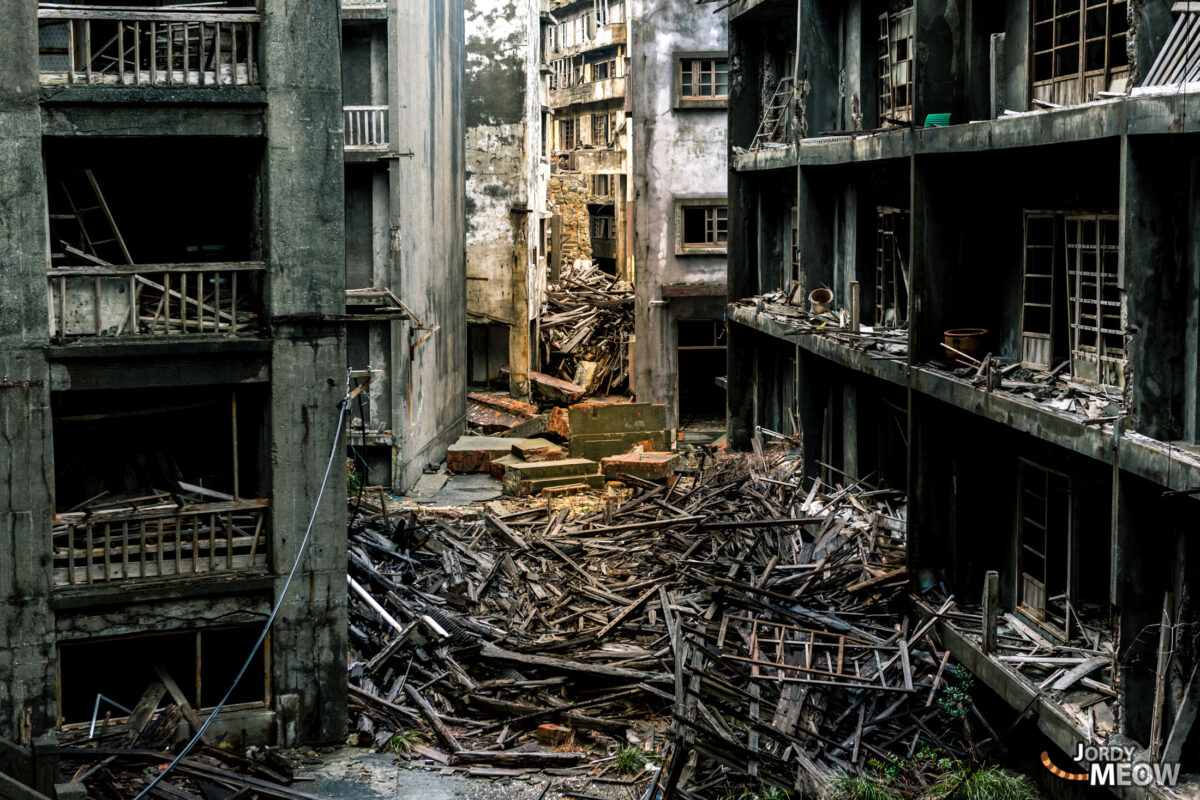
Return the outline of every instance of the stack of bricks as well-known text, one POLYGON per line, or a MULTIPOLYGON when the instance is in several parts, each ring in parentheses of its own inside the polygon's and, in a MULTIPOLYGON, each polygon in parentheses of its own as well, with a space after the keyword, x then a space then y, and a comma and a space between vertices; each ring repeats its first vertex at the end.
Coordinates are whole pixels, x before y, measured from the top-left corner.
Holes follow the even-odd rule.
POLYGON ((547 198, 551 213, 560 216, 562 221, 561 237, 562 251, 559 267, 566 269, 570 267, 579 258, 590 260, 592 256, 588 202, 590 192, 586 176, 579 173, 560 170, 551 175, 547 190, 547 198))

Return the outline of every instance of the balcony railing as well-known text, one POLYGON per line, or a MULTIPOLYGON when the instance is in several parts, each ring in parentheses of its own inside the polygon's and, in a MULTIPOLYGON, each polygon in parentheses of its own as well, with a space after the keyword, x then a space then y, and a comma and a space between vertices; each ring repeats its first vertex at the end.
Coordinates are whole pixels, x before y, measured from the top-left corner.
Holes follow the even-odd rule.
POLYGON ((623 98, 625 94, 625 77, 622 76, 577 84, 573 86, 550 90, 550 104, 554 109, 576 104, 614 100, 623 98))
POLYGON ((365 150, 386 149, 388 142, 387 122, 388 106, 344 106, 345 150, 365 150))
POLYGON ((41 3, 38 8, 40 68, 42 83, 208 86, 250 85, 257 82, 255 52, 260 15, 251 8, 198 10, 168 10, 111 6, 95 7, 41 3))
POLYGON ((268 546, 265 525, 268 500, 252 499, 183 506, 172 504, 132 510, 66 513, 55 516, 52 534, 54 585, 63 586, 119 582, 149 578, 166 578, 265 569, 268 563, 268 546))
POLYGON ((48 271, 51 309, 51 333, 55 338, 147 335, 244 334, 257 331, 261 325, 261 275, 265 269, 265 262, 224 262, 192 264, 54 267, 48 271))

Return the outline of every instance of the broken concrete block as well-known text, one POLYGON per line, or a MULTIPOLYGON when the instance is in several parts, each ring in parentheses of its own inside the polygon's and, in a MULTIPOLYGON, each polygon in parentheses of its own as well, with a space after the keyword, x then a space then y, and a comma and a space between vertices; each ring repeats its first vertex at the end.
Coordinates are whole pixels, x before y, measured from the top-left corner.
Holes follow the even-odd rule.
POLYGON ((520 456, 509 453, 501 457, 493 458, 489 466, 490 476, 498 480, 503 480, 504 475, 507 468, 510 464, 521 463, 524 461, 520 456))
POLYGON ((479 436, 463 436, 447 448, 446 459, 447 469, 457 473, 487 473, 491 460, 510 454, 514 441, 510 438, 479 436))
POLYGON ((511 438, 533 438, 541 436, 549 431, 549 414, 539 414, 537 416, 524 420, 509 430, 501 434, 511 438))
POLYGON ((560 446, 545 439, 524 439, 512 443, 511 454, 519 457, 524 461, 533 463, 544 461, 561 460, 565 458, 564 451, 560 446))
POLYGON ((570 455, 598 460, 606 456, 626 453, 639 444, 647 451, 667 451, 665 406, 661 404, 639 403, 580 403, 569 408, 570 455))
POLYGON ((600 473, 596 461, 585 459, 570 458, 560 460, 529 463, 523 461, 507 464, 503 479, 504 493, 511 495, 525 495, 539 492, 542 488, 576 482, 584 482, 596 487, 603 485, 603 478, 600 473))
POLYGON ((468 394, 467 421, 470 426, 487 434, 501 434, 510 431, 524 422, 538 416, 538 407, 521 401, 502 393, 491 393, 473 392, 468 394))
POLYGON ((637 452, 604 457, 601 461, 601 467, 605 476, 610 479, 618 479, 623 473, 648 480, 663 480, 672 475, 679 464, 681 454, 669 452, 637 452))
POLYGON ((542 489, 540 495, 545 498, 559 497, 576 494, 590 490, 592 486, 584 482, 579 482, 553 486, 548 486, 542 489))
POLYGON ((467 394, 468 400, 480 405, 487 406, 524 419, 532 418, 539 414, 538 406, 513 398, 508 394, 497 392, 473 392, 467 394))
POLYGON ((563 442, 569 441, 570 436, 569 409, 561 407, 555 407, 550 410, 547 416, 547 423, 546 432, 556 436, 563 442))

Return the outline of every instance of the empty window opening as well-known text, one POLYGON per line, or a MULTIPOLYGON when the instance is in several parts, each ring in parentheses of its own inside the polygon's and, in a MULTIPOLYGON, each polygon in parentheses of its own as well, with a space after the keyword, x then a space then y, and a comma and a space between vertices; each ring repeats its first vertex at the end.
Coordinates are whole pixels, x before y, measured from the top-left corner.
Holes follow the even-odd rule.
POLYGON ((909 221, 909 213, 901 209, 880 206, 877 210, 877 240, 875 286, 875 326, 905 328, 908 322, 908 273, 906 264, 909 221))
POLYGON ((883 126, 908 123, 912 120, 913 36, 913 10, 911 6, 897 12, 880 14, 879 19, 877 79, 877 96, 879 124, 883 126))
POLYGON ((680 60, 680 99, 703 100, 728 99, 728 61, 724 59, 695 59, 685 58, 680 60))
POLYGON ((684 319, 677 322, 678 348, 678 394, 680 427, 724 428, 725 414, 725 394, 715 382, 726 373, 726 341, 724 321, 711 319, 684 319))
POLYGON ((255 387, 196 387, 185 390, 103 391, 60 393, 53 395, 55 459, 55 514, 52 541, 56 585, 117 581, 265 568, 267 563, 265 480, 257 447, 265 416, 263 392, 255 387))
POLYGON ((139 334, 252 333, 260 329, 262 272, 258 207, 258 167, 262 148, 253 144, 228 144, 216 151, 206 139, 181 139, 81 142, 47 139, 45 145, 47 184, 52 330, 55 337, 135 335, 139 334), (130 163, 173 163, 181 150, 189 153, 188 170, 197 177, 184 191, 172 192, 157 170, 129 170, 130 163))
POLYGON ((708 247, 725 246, 728 238, 728 223, 727 206, 700 207, 684 206, 682 210, 682 241, 684 247, 708 247))
POLYGON ((509 326, 500 324, 480 324, 468 323, 467 373, 469 385, 480 389, 503 379, 501 368, 508 363, 508 336, 509 326))
POLYGON ((1061 104, 1073 104, 1095 99, 1096 92, 1109 89, 1113 79, 1129 75, 1128 53, 1126 49, 1128 26, 1126 0, 1035 0, 1032 36, 1032 82, 1034 99, 1061 104))
POLYGON ((591 239, 611 239, 615 237, 615 221, 614 217, 596 216, 590 217, 591 235, 591 239))
POLYGON ((597 198, 611 198, 613 185, 612 176, 605 174, 590 175, 591 188, 593 196, 597 198))
MULTIPOLYGON (((198 709, 213 708, 233 684, 233 679, 260 632, 259 626, 250 625, 162 634, 107 638, 59 645, 59 715, 64 724, 91 722, 100 694, 99 718, 111 711, 114 718, 126 716, 147 694, 158 709, 174 702, 162 687, 156 664, 175 682, 190 705, 198 709)), ((259 706, 269 704, 270 639, 269 635, 230 697, 230 704, 259 706)))

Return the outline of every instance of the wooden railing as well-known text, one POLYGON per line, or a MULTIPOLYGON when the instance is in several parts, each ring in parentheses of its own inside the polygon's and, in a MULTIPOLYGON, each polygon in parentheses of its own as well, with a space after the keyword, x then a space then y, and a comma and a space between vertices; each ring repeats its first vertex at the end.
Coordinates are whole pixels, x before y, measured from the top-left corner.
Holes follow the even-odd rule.
POLYGON ((263 262, 220 262, 191 264, 88 266, 54 267, 47 271, 50 291, 51 333, 57 339, 80 336, 181 335, 204 333, 245 334, 260 329, 263 262))
POLYGON ((249 499, 185 506, 171 504, 136 510, 67 513, 56 515, 52 533, 54 584, 59 586, 117 582, 148 578, 164 578, 263 569, 269 564, 266 527, 267 499, 249 499))
POLYGON ((345 149, 351 150, 360 149, 381 149, 386 148, 388 141, 387 125, 388 105, 380 106, 344 106, 345 149))
POLYGON ((253 8, 168 10, 111 6, 82 6, 42 3, 38 9, 42 82, 224 86, 256 84, 256 52, 259 15, 253 8))

